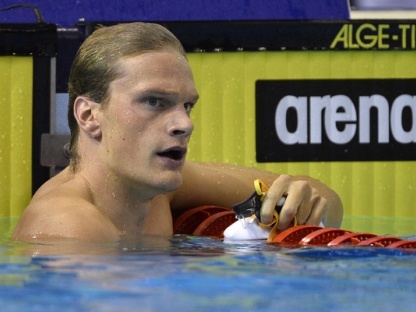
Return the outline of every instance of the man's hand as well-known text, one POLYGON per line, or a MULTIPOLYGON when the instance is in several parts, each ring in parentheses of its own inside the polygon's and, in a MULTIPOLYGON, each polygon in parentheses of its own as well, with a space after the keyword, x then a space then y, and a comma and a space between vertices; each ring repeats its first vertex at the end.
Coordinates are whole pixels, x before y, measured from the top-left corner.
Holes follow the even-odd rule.
POLYGON ((279 215, 278 228, 279 230, 283 230, 289 227, 295 216, 296 216, 298 224, 302 224, 319 225, 321 221, 325 218, 328 210, 327 199, 320 195, 317 190, 306 181, 300 180, 295 180, 291 177, 287 175, 280 175, 272 184, 264 197, 262 207, 260 213, 260 221, 264 224, 268 224, 272 222, 275 208, 281 197, 287 198, 279 215))

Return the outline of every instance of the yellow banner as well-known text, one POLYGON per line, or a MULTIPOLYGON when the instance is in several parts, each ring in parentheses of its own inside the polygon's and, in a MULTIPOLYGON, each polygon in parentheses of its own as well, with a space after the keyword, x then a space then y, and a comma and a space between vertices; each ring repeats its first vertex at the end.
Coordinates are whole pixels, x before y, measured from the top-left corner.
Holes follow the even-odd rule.
POLYGON ((33 70, 32 57, 23 57, 1 56, 0 61, 0 105, 1 109, 0 120, 0 216, 19 216, 27 205, 32 195, 32 108, 33 70))
POLYGON ((340 195, 343 201, 346 215, 361 216, 416 217, 416 161, 344 161, 316 162, 256 163, 255 120, 255 81, 261 79, 359 79, 416 78, 416 53, 412 51, 383 51, 379 50, 357 51, 349 51, 302 51, 228 52, 190 53, 188 57, 194 72, 196 82, 201 98, 192 114, 196 127, 190 146, 189 158, 198 161, 221 162, 250 166, 281 173, 288 173, 294 175, 310 175, 333 187, 340 195))

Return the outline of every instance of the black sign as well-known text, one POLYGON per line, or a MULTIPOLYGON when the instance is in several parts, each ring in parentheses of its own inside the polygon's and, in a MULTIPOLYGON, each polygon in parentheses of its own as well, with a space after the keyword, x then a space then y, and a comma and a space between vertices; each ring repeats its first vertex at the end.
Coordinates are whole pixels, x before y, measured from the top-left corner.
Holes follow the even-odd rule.
MULTIPOLYGON (((401 20, 353 20, 301 21, 297 20, 239 21, 200 21, 182 22, 168 21, 163 23, 181 42, 187 52, 254 51, 297 51, 314 50, 318 51, 327 50, 354 50, 358 51, 377 50, 416 50, 416 20, 401 20)), ((86 37, 101 25, 110 25, 115 23, 99 22, 82 24, 86 37)))
POLYGON ((416 160, 416 79, 360 79, 332 80, 264 80, 256 82, 256 157, 258 162, 315 161, 361 161, 392 160, 416 160))

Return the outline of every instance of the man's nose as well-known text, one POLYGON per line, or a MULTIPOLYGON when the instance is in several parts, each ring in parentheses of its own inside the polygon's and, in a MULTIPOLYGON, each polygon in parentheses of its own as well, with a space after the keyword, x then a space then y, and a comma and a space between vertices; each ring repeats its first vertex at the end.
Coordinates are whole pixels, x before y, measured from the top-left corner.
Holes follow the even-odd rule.
POLYGON ((178 109, 173 112, 173 114, 172 119, 168 126, 169 128, 168 130, 170 134, 176 136, 180 135, 185 136, 190 136, 192 133, 194 129, 194 125, 191 119, 190 118, 189 113, 184 109, 178 109))

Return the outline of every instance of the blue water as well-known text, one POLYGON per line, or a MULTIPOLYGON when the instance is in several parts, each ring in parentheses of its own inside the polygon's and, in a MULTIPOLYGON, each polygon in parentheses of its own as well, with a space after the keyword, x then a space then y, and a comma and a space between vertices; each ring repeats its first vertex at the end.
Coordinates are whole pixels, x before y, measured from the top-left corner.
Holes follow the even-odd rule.
POLYGON ((44 244, 26 244, 8 241, 7 235, 0 242, 0 311, 7 311, 395 311, 416 311, 416 254, 394 249, 363 247, 359 248, 310 248, 288 249, 262 242, 226 243, 215 239, 185 236, 166 237, 146 237, 139 240, 109 245, 74 244, 68 241, 57 241, 44 244))

